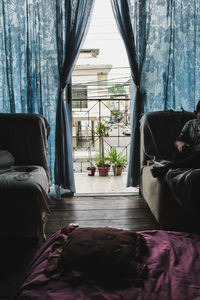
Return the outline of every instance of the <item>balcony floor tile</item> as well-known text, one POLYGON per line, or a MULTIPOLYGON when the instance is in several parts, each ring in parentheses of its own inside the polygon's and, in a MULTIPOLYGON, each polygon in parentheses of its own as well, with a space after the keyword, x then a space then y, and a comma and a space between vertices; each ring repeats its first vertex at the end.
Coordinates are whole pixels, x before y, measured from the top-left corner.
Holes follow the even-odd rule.
POLYGON ((95 173, 95 176, 90 176, 89 177, 87 173, 76 173, 74 174, 75 178, 76 194, 97 194, 110 194, 117 193, 115 194, 126 193, 138 193, 138 188, 132 187, 126 187, 127 177, 127 173, 123 172, 121 176, 113 176, 112 174, 104 177, 98 175, 98 173, 95 173))

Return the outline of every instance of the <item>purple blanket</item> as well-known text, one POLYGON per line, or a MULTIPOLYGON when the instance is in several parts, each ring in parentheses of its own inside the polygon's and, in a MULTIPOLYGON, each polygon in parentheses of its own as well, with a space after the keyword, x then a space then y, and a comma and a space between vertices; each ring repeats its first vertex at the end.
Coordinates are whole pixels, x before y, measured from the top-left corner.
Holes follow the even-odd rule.
POLYGON ((31 299, 50 300, 83 300, 99 300, 103 299, 108 300, 161 300, 161 299, 168 300, 195 300, 200 299, 200 235, 187 233, 174 232, 158 230, 159 231, 144 231, 140 232, 146 240, 149 250, 144 259, 144 263, 148 265, 149 272, 148 276, 144 281, 142 286, 133 286, 126 288, 106 288, 96 284, 92 285, 81 284, 77 287, 70 286, 67 282, 59 280, 57 281, 47 278, 44 273, 44 269, 47 263, 48 256, 52 246, 60 233, 60 231, 54 234, 38 251, 28 268, 26 276, 17 293, 15 300, 31 299))

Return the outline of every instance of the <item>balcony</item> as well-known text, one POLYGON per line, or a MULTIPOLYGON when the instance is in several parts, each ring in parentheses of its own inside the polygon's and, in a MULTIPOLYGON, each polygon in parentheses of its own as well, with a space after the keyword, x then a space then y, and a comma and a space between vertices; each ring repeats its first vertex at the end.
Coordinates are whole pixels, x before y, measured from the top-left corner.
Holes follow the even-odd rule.
MULTIPOLYGON (((94 159, 95 154, 99 152, 100 143, 99 142, 99 136, 95 135, 95 128, 98 122, 100 121, 108 124, 110 128, 109 133, 109 137, 104 137, 104 144, 105 152, 109 151, 112 147, 116 147, 117 151, 123 151, 128 161, 129 157, 130 141, 130 103, 129 99, 124 97, 124 98, 89 100, 85 99, 73 99, 72 119, 73 127, 72 126, 73 140, 73 153, 74 173, 87 173, 88 159, 94 159)), ((123 170, 127 173, 127 168, 123 170)))
POLYGON ((79 194, 108 194, 113 195, 118 194, 122 195, 127 194, 134 194, 139 192, 138 188, 134 187, 126 187, 127 177, 127 172, 123 172, 121 176, 113 176, 113 173, 111 173, 107 176, 103 177, 104 176, 99 176, 97 172, 93 178, 92 176, 88 176, 87 173, 76 173, 74 174, 76 187, 76 193, 79 194))
POLYGON ((73 160, 76 190, 77 194, 98 193, 103 194, 101 193, 113 194, 118 193, 123 194, 139 192, 137 188, 130 187, 126 188, 127 176, 127 168, 124 169, 121 176, 114 176, 113 171, 110 170, 109 175, 105 177, 99 176, 97 169, 94 177, 92 177, 87 175, 88 159, 94 158, 95 154, 99 152, 100 143, 99 142, 99 136, 95 135, 95 126, 100 121, 108 124, 110 128, 109 133, 109 137, 104 138, 104 142, 105 152, 109 151, 113 146, 119 151, 123 151, 128 161, 129 157, 130 143, 130 102, 128 98, 122 97, 124 98, 106 99, 95 99, 91 100, 83 99, 73 99, 72 120, 73 126, 72 130, 73 134, 73 160))

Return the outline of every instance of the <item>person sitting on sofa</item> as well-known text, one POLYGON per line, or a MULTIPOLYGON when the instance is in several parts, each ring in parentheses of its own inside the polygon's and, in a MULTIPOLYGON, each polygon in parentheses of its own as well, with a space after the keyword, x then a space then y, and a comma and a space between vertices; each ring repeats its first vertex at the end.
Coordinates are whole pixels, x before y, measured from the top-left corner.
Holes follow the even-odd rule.
POLYGON ((200 99, 196 106, 196 110, 194 111, 196 118, 186 122, 181 131, 174 144, 175 146, 175 150, 173 154, 173 162, 168 163, 163 166, 153 166, 151 170, 153 177, 163 177, 167 173, 169 169, 184 168, 200 168, 200 99))

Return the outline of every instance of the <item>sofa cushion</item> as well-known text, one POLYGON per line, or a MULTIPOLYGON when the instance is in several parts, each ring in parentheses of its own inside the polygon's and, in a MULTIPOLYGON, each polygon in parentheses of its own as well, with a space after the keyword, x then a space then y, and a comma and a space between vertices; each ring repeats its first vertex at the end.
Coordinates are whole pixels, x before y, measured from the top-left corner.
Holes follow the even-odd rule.
POLYGON ((15 161, 15 160, 12 154, 9 152, 5 150, 0 150, 0 172, 5 169, 9 169, 10 167, 14 165, 15 161))

